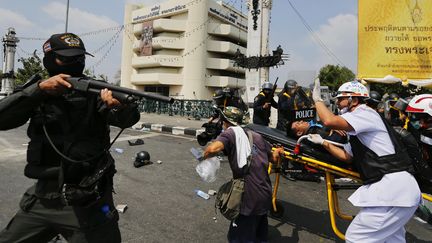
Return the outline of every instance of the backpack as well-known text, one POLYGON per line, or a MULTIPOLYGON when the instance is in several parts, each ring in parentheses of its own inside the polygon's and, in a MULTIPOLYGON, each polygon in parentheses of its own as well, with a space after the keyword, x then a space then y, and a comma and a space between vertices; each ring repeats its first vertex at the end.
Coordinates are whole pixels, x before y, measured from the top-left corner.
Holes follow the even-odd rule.
MULTIPOLYGON (((215 198, 215 209, 219 209, 220 213, 227 219, 231 221, 236 219, 240 215, 240 210, 245 183, 244 178, 247 174, 249 170, 250 164, 252 160, 252 150, 251 152, 247 159, 246 169, 244 174, 242 178, 232 179, 222 185, 219 189, 215 198)), ((253 137, 251 131, 247 131, 248 136, 251 148, 252 149, 253 143, 253 137)))

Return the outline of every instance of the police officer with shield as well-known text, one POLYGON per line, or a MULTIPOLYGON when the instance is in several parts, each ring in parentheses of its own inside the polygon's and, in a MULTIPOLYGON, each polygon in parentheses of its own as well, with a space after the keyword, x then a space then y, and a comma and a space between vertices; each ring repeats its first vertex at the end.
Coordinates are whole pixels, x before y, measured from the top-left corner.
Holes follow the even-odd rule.
POLYGON ((27 131, 29 142, 27 153, 27 164, 24 171, 25 176, 37 181, 25 192, 21 200, 19 210, 0 235, 0 242, 47 242, 60 233, 68 242, 122 242, 118 224, 118 214, 114 206, 112 195, 113 187, 113 176, 116 172, 113 159, 109 152, 110 144, 110 125, 122 128, 130 127, 138 121, 140 116, 136 106, 131 104, 122 104, 112 96, 112 91, 105 89, 97 94, 79 92, 72 90, 71 84, 66 81, 68 77, 84 77, 83 72, 87 53, 83 42, 78 36, 72 33, 53 34, 43 45, 44 58, 43 63, 49 74, 50 78, 25 85, 22 90, 0 101, 0 130, 6 130, 18 127, 30 120, 27 131))

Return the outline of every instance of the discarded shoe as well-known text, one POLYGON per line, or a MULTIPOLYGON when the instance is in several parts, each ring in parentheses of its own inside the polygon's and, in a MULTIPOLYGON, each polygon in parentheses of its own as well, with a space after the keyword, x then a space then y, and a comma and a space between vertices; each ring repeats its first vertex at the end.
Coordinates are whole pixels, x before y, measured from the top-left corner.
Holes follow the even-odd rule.
POLYGON ((128 144, 131 146, 141 145, 145 143, 144 142, 142 139, 137 139, 133 142, 129 140, 128 139, 128 144))

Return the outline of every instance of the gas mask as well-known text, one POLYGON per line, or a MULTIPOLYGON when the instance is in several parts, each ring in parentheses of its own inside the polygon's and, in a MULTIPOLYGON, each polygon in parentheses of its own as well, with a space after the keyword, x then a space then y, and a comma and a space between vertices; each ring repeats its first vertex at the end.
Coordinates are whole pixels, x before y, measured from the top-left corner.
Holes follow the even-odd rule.
POLYGON ((414 120, 416 121, 410 121, 411 124, 413 128, 417 130, 420 129, 421 125, 419 120, 414 120))
POLYGON ((50 76, 54 76, 61 73, 70 75, 73 77, 78 77, 83 76, 83 73, 85 65, 85 55, 78 56, 74 56, 70 57, 60 56, 53 53, 49 53, 44 56, 43 61, 44 66, 47 70, 50 76), (57 58, 64 64, 60 65, 55 60, 57 58))

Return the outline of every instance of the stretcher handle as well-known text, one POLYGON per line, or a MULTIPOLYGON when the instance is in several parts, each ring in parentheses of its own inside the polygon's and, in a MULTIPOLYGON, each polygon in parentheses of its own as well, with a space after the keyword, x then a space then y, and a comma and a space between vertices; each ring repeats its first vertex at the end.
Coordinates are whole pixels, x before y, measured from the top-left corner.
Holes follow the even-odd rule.
MULTIPOLYGON (((342 147, 344 146, 344 144, 335 142, 330 140, 325 139, 323 140, 329 143, 337 146, 342 147)), ((303 140, 308 138, 310 136, 308 135, 304 135, 300 137, 297 141, 296 145, 298 144, 299 146, 302 140, 303 142, 303 140)))

